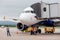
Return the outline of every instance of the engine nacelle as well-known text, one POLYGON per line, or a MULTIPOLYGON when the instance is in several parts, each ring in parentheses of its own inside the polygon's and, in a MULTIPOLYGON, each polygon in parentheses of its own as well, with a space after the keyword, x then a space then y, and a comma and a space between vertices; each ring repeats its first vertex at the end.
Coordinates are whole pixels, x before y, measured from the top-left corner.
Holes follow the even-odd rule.
POLYGON ((17 28, 20 30, 25 30, 29 27, 28 26, 21 23, 17 23, 17 28))

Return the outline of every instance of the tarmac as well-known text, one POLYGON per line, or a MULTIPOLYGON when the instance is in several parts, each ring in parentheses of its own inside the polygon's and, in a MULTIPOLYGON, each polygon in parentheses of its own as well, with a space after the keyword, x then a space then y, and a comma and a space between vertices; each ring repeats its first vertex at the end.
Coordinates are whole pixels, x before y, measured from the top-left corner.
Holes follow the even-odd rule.
POLYGON ((24 32, 18 31, 18 30, 17 28, 10 28, 11 36, 7 36, 6 32, 6 28, 0 28, 0 40, 60 40, 60 29, 58 28, 56 28, 56 30, 54 34, 45 34, 43 30, 43 28, 41 28, 43 32, 40 34, 34 35, 30 35, 30 33, 24 32), (17 31, 20 32, 18 34, 16 33, 17 31))

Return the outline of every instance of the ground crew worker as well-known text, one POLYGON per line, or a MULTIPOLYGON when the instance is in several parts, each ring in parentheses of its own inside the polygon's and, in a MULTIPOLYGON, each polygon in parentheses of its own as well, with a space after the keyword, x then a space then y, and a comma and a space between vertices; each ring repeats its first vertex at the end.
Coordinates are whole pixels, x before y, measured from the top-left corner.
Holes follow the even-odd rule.
POLYGON ((8 25, 6 28, 7 32, 7 36, 11 36, 10 31, 8 25))
POLYGON ((36 36, 38 28, 36 27, 34 27, 34 33, 36 36))
POLYGON ((32 24, 30 34, 33 35, 34 35, 34 28, 32 24))

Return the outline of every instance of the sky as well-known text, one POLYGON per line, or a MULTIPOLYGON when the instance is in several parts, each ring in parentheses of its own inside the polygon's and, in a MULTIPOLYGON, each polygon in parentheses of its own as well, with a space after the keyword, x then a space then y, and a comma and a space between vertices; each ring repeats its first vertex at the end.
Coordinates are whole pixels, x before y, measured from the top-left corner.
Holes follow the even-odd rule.
MULTIPOLYGON (((11 17, 15 17, 18 18, 20 13, 26 8, 33 4, 41 1, 41 0, 0 0, 0 18, 3 18, 3 16, 9 17, 13 18, 11 17)), ((60 0, 42 0, 44 2, 49 3, 53 2, 52 3, 56 2, 60 2, 60 0)))

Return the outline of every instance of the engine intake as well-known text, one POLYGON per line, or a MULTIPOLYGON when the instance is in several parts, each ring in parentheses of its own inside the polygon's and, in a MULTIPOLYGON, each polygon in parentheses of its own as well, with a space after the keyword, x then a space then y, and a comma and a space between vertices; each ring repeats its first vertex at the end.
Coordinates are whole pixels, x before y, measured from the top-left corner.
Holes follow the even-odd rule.
POLYGON ((21 23, 17 23, 17 28, 20 30, 25 30, 29 27, 25 25, 24 25, 21 23))

